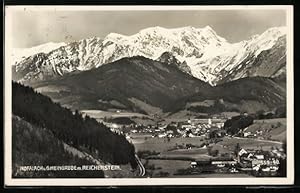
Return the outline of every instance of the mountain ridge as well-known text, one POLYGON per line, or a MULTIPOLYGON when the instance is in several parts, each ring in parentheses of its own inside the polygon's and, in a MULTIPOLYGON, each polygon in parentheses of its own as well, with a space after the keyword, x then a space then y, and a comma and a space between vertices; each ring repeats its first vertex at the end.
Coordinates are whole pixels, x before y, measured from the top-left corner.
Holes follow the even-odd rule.
POLYGON ((152 112, 146 109, 161 109, 164 113, 185 108, 187 103, 208 100, 223 100, 230 106, 234 106, 237 110, 239 105, 231 105, 234 104, 247 103, 252 101, 256 104, 261 104, 260 108, 271 109, 285 102, 285 89, 280 86, 273 80, 269 78, 259 77, 248 77, 218 85, 219 86, 213 86, 190 75, 182 71, 175 65, 169 65, 140 56, 128 58, 123 58, 110 64, 86 71, 68 75, 51 80, 38 82, 32 85, 36 90, 45 94, 65 106, 81 110, 90 109, 108 110, 115 109, 121 109, 148 114, 152 112))
POLYGON ((141 102, 150 105, 166 110, 179 96, 188 96, 190 92, 195 93, 200 91, 205 92, 209 91, 210 85, 187 74, 178 69, 176 65, 169 65, 140 56, 128 58, 123 58, 108 65, 104 65, 98 68, 85 71, 60 77, 56 79, 49 80, 39 82, 31 85, 38 90, 48 92, 54 98, 58 97, 62 99, 69 96, 73 102, 68 102, 65 104, 72 103, 78 109, 88 109, 94 107, 103 108, 103 105, 112 107, 115 105, 105 104, 111 101, 118 101, 119 106, 125 106, 134 111, 139 111, 142 109, 136 109, 136 105, 131 101, 136 99, 141 102), (53 92, 48 87, 55 87, 53 92), (75 100, 77 95, 81 102, 75 100), (91 104, 86 106, 90 101, 95 101, 91 104))
MULTIPOLYGON (((195 28, 191 27, 186 27, 170 29, 159 27, 146 28, 136 34, 129 36, 113 33, 108 34, 104 39, 94 37, 70 43, 46 54, 37 54, 29 57, 17 64, 13 71, 17 74, 24 74, 21 76, 17 76, 16 80, 20 81, 43 80, 73 72, 89 70, 123 58, 123 57, 142 56, 152 59, 158 59, 164 52, 169 52, 181 63, 186 62, 187 66, 191 69, 192 76, 209 83, 215 85, 222 81, 224 76, 226 80, 227 75, 244 64, 255 65, 251 61, 257 57, 263 51, 272 49, 280 37, 284 37, 286 33, 286 27, 279 27, 271 28, 259 35, 253 36, 249 39, 236 43, 231 44, 217 34, 211 27, 195 28)), ((273 57, 283 57, 274 55, 273 57)), ((235 77, 234 77, 231 79, 239 79, 235 77)))

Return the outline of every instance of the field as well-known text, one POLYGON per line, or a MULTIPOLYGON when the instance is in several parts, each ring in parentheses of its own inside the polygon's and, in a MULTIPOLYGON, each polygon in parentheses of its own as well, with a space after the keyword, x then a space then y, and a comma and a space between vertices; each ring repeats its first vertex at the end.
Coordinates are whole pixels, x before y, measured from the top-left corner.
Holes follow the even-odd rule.
POLYGON ((255 120, 253 124, 248 127, 246 131, 249 132, 255 132, 259 130, 263 131, 263 135, 261 135, 265 138, 269 138, 271 140, 281 141, 285 141, 286 139, 286 132, 287 128, 286 123, 286 119, 284 118, 280 118, 276 119, 271 119, 259 120, 255 120))
POLYGON ((89 115, 89 116, 98 120, 102 120, 105 118, 118 118, 122 117, 129 118, 133 121, 138 124, 147 125, 154 125, 156 122, 154 118, 150 116, 140 113, 129 112, 123 111, 119 112, 113 111, 92 110, 82 110, 81 113, 89 115))
POLYGON ((153 165, 155 169, 153 170, 147 170, 147 172, 153 174, 150 176, 155 177, 163 177, 158 174, 161 172, 167 172, 168 174, 169 175, 164 177, 175 178, 234 178, 243 177, 241 178, 248 177, 253 177, 253 176, 243 173, 236 173, 232 174, 228 173, 218 173, 206 174, 186 175, 173 175, 176 174, 178 169, 186 169, 190 167, 190 161, 167 160, 166 160, 149 160, 147 165, 153 165))
POLYGON ((131 140, 134 145, 136 149, 136 151, 141 151, 148 150, 152 151, 161 152, 167 151, 172 148, 177 144, 179 145, 188 144, 199 145, 203 143, 204 142, 199 140, 204 139, 200 137, 190 138, 170 138, 170 139, 169 143, 165 138, 161 138, 155 137, 156 138, 151 138, 151 135, 139 134, 135 134, 131 135, 131 140))
POLYGON ((153 170, 146 170, 150 173, 152 173, 152 177, 160 177, 159 174, 161 172, 167 172, 168 176, 166 177, 179 178, 213 178, 211 177, 218 178, 229 178, 248 177, 254 177, 244 173, 236 173, 232 174, 228 173, 218 173, 206 174, 186 175, 174 175, 177 171, 179 169, 186 169, 190 167, 190 161, 167 160, 149 160, 147 165, 153 165, 155 169, 153 170))
MULTIPOLYGON (((169 142, 166 138, 152 138, 151 135, 139 134, 135 134, 131 136, 131 141, 134 145, 137 151, 146 151, 146 150, 159 152, 161 157, 170 157, 168 158, 177 157, 189 157, 195 159, 199 159, 201 160, 209 158, 207 155, 207 149, 205 148, 181 149, 179 150, 174 150, 175 145, 183 145, 190 144, 194 145, 199 146, 205 141, 202 137, 186 138, 171 138, 169 142)), ((273 147, 282 147, 282 143, 276 141, 262 140, 250 138, 227 137, 223 137, 221 141, 215 144, 211 144, 214 150, 218 150, 220 154, 225 153, 232 153, 237 143, 239 143, 240 147, 246 149, 260 149, 269 150, 273 147)))
POLYGON ((261 140, 249 138, 228 137, 225 137, 224 136, 223 141, 218 143, 219 145, 227 147, 230 150, 234 150, 235 147, 238 142, 240 146, 240 147, 246 149, 257 149, 270 150, 272 146, 279 147, 279 148, 282 147, 282 143, 274 141, 261 140))
POLYGON ((154 165, 155 169, 156 170, 148 170, 149 174, 151 172, 153 173, 152 176, 156 176, 159 172, 166 172, 170 175, 168 177, 174 176, 174 172, 175 174, 178 169, 184 169, 190 167, 190 161, 171 160, 170 160, 149 160, 148 163, 148 165, 154 165))
POLYGON ((180 149, 171 151, 163 152, 159 155, 162 157, 175 158, 183 157, 181 158, 191 158, 197 160, 208 160, 212 158, 212 157, 207 154, 207 148, 195 148, 191 149, 180 149))
MULTIPOLYGON (((152 138, 150 134, 142 134, 136 133, 131 135, 131 141, 134 145, 137 151, 152 151, 159 152, 159 154, 150 156, 147 160, 143 159, 143 164, 145 164, 147 175, 153 177, 173 177, 177 178, 181 177, 188 178, 197 178, 218 177, 250 177, 249 175, 240 173, 238 174, 208 174, 186 175, 174 175, 178 169, 186 169, 190 167, 190 163, 192 160, 203 161, 215 158, 208 154, 208 149, 204 147, 204 148, 195 147, 190 149, 183 148, 179 149, 175 149, 176 146, 179 145, 185 146, 187 144, 191 144, 199 147, 202 143, 208 141, 201 137, 187 138, 171 138, 169 142, 166 138, 160 138, 156 137, 152 138)), ((250 138, 246 138, 232 137, 224 136, 219 142, 215 143, 209 143, 213 150, 218 150, 218 157, 226 154, 230 155, 234 152, 235 146, 239 143, 240 147, 246 149, 257 149, 269 150, 273 147, 282 147, 282 143, 277 141, 262 140, 250 138)))

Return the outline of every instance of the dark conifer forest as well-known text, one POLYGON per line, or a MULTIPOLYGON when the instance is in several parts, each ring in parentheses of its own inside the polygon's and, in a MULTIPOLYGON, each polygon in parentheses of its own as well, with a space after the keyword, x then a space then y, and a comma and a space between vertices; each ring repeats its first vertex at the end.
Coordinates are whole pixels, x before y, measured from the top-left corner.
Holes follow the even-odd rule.
POLYGON ((75 155, 69 151, 66 150, 62 141, 57 139, 50 131, 44 128, 38 127, 33 125, 28 122, 23 120, 19 117, 13 115, 12 120, 12 177, 17 178, 74 178, 78 177, 93 178, 104 178, 104 172, 100 170, 43 170, 33 171, 21 169, 21 167, 32 166, 41 166, 45 167, 50 166, 66 166, 64 165, 80 167, 83 165, 95 165, 92 161, 85 158, 75 155))
POLYGON ((73 112, 70 110, 61 106, 57 103, 55 103, 48 97, 36 92, 30 87, 24 86, 18 83, 14 82, 12 84, 12 108, 13 114, 18 116, 30 123, 39 127, 49 129, 55 137, 72 146, 78 148, 83 148, 97 155, 102 161, 114 164, 125 164, 129 163, 134 167, 136 167, 136 163, 134 155, 135 151, 134 146, 127 141, 124 136, 111 132, 109 128, 93 119, 88 116, 83 117, 78 111, 73 112))

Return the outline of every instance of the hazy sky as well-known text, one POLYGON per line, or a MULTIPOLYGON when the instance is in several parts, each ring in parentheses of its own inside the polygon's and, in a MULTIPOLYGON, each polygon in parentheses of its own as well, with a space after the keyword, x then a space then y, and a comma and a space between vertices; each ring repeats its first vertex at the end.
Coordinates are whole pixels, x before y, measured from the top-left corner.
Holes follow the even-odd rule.
POLYGON ((12 34, 7 34, 13 38, 13 47, 30 47, 49 42, 68 42, 95 36, 103 38, 110 32, 120 33, 126 35, 131 35, 136 33, 142 29, 149 27, 158 26, 169 28, 181 27, 186 26, 191 26, 201 28, 209 25, 216 31, 218 35, 223 37, 230 42, 237 42, 248 38, 252 35, 261 33, 270 27, 286 25, 286 16, 284 10, 217 10, 177 11, 98 11, 57 11, 53 10, 45 11, 37 11, 19 10, 13 12, 11 22, 12 30, 12 34))

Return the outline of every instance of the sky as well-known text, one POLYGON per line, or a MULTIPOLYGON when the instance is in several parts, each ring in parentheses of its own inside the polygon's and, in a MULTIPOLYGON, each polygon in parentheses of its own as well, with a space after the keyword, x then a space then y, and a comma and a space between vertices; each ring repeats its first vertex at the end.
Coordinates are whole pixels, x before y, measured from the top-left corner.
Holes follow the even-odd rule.
POLYGON ((105 11, 101 10, 85 11, 64 11, 52 9, 45 10, 33 9, 29 10, 25 8, 11 11, 11 20, 8 21, 11 28, 11 34, 7 35, 12 37, 12 47, 17 48, 27 48, 49 42, 70 42, 95 36, 103 38, 108 34, 112 32, 127 35, 131 35, 136 33, 145 28, 150 27, 159 26, 167 28, 174 28, 188 26, 192 26, 198 28, 209 26, 220 36, 232 43, 238 42, 242 40, 248 39, 251 35, 260 34, 271 27, 286 26, 286 15, 285 11, 281 9, 273 10, 188 10, 156 11, 105 11))

